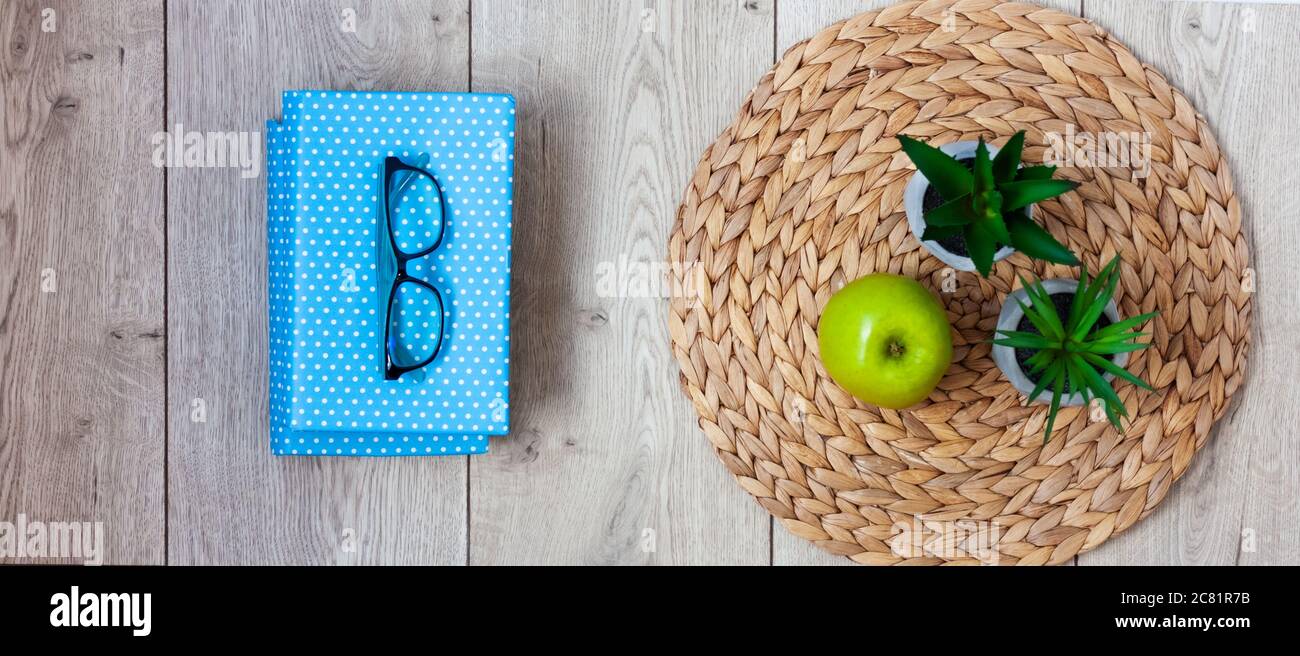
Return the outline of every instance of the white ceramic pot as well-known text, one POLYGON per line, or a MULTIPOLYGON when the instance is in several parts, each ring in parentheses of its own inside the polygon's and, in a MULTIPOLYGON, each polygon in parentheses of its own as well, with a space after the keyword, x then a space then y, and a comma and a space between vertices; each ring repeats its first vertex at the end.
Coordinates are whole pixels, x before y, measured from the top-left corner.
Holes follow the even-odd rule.
MULTIPOLYGON (((922 237, 926 227, 924 220, 924 196, 930 185, 928 180, 919 170, 914 173, 905 190, 904 203, 910 229, 915 238, 933 255, 954 269, 962 271, 977 271, 971 258, 953 253, 945 248, 936 241, 923 241, 922 237)), ((962 141, 938 147, 941 151, 959 160, 974 157, 978 146, 978 141, 962 141)), ((1016 251, 1009 246, 1005 246, 994 254, 994 262, 1004 259, 1016 251)), ((986 143, 990 158, 995 157, 1000 148, 986 143)), ((1032 217, 1033 205, 1026 209, 1026 213, 1032 217)))
MULTIPOLYGON (((1022 369, 1017 361, 1014 348, 995 344, 992 348, 992 355, 995 362, 1009 381, 1026 398, 1035 388, 1034 384, 1022 369)), ((1007 296, 1000 313, 997 325, 998 330, 1015 330, 1024 314, 1019 303, 1029 304, 1026 291, 1022 288, 1014 291, 1007 296)), ((1073 293, 1077 290, 1078 281, 1069 279, 1053 279, 1042 282, 1048 294, 1073 293)), ((1118 323, 1121 319, 1114 300, 1110 300, 1103 312, 1113 323, 1118 323)), ((1078 406, 1084 403, 1082 394, 1076 393, 1069 396, 1063 396, 1061 406, 1078 406)), ((1050 405, 1053 392, 1049 389, 1042 392, 1034 401, 1050 405)), ((1123 368, 1128 360, 1128 353, 1120 353, 1112 356, 1112 362, 1123 368)), ((1104 378, 1109 381, 1113 378, 1112 374, 1104 373, 1104 378)))

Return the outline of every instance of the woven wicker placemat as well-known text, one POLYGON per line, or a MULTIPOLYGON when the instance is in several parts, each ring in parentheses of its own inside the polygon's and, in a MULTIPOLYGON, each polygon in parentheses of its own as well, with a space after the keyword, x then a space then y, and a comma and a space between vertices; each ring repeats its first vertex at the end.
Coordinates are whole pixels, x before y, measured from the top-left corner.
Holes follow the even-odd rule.
POLYGON ((904 3, 837 23, 789 50, 748 96, 735 120, 705 152, 688 186, 669 243, 670 261, 703 279, 670 302, 670 334, 683 385, 717 454, 744 489, 793 533, 863 564, 1062 563, 1125 530, 1154 509, 1181 475, 1242 382, 1250 336, 1252 280, 1241 214, 1227 166, 1209 128, 1184 95, 1092 22, 1029 4, 939 0, 904 3), (1057 175, 1083 182, 1077 192, 1039 205, 1037 217, 1094 270, 1116 253, 1123 259, 1118 305, 1124 317, 1159 310, 1147 327, 1154 347, 1134 355, 1127 368, 1156 387, 1153 394, 1124 383, 1116 388, 1132 415, 1122 434, 1084 408, 1063 409, 1050 444, 1041 445, 1046 406, 1027 406, 994 365, 988 345, 1003 298, 1020 274, 1075 278, 1078 270, 1032 262, 1020 253, 998 264, 989 280, 948 270, 910 235, 901 200, 913 168, 894 137, 901 132, 936 144, 983 136, 999 144, 1019 129, 1028 130, 1025 162, 1043 162, 1050 134, 1141 133, 1151 146, 1149 177, 1135 177, 1132 167, 1063 167, 1057 175), (828 377, 817 356, 816 328, 820 311, 842 284, 877 270, 900 273, 921 281, 945 303, 953 325, 954 363, 928 401, 903 411, 880 409, 852 398, 828 377))

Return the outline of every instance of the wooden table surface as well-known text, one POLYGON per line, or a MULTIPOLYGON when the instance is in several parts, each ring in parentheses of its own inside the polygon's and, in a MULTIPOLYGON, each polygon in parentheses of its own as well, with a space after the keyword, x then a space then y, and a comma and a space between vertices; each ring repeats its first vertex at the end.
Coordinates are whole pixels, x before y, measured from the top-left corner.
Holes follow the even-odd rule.
MULTIPOLYGON (((746 92, 786 48, 842 17, 891 3, 847 0, 297 0, 2 1, 0 11, 0 520, 102 521, 106 563, 769 564, 846 563, 787 533, 738 487, 715 457, 677 383, 662 299, 609 297, 598 275, 621 262, 661 262, 679 194, 703 149, 732 117, 746 92), (512 432, 479 458, 273 458, 268 450, 265 181, 231 168, 160 168, 153 162, 155 132, 178 129, 262 134, 286 88, 510 92, 519 102, 513 279, 512 432)), ((1286 379, 1300 367, 1300 337, 1282 324, 1300 314, 1294 250, 1300 242, 1300 6, 1146 0, 1056 0, 1044 3, 1094 20, 1167 75, 1204 112, 1227 153, 1244 204, 1259 297, 1248 383, 1229 415, 1160 508, 1132 529, 1077 559, 1077 564, 1294 564, 1300 556, 1299 385, 1286 379)))

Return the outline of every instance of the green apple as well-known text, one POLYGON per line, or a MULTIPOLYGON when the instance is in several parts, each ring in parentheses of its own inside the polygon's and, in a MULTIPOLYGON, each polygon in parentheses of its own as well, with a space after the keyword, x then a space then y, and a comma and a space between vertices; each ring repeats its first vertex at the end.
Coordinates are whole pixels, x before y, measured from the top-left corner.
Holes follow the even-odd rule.
POLYGON ((899 409, 911 406, 925 399, 938 383, 951 362, 952 340, 945 310, 931 293, 915 280, 894 274, 875 273, 850 283, 831 297, 820 318, 818 336, 821 360, 832 379, 858 398, 881 407, 899 409))

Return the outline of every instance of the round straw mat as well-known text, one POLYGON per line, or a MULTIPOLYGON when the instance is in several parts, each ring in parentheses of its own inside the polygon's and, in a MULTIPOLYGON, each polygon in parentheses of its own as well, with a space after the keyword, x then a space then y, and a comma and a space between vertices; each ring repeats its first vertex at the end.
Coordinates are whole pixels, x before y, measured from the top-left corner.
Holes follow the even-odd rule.
POLYGON ((671 263, 699 275, 689 294, 675 294, 670 307, 671 345, 704 433, 739 484, 793 533, 855 561, 872 564, 1061 563, 1098 545, 1151 512, 1185 471, 1244 378, 1253 285, 1240 208, 1225 161, 1206 123, 1183 94, 1093 23, 1028 4, 938 0, 904 3, 838 23, 790 49, 749 94, 734 121, 705 152, 685 192, 669 242, 671 263), (1094 270, 1117 253, 1123 260, 1117 299, 1122 316, 1160 311, 1144 328, 1154 346, 1133 356, 1127 368, 1153 385, 1154 394, 1125 383, 1115 385, 1130 414, 1121 433, 1086 408, 1062 409, 1050 444, 1041 443, 1047 406, 1027 406, 992 362, 988 343, 1003 299, 1020 275, 1077 277, 1077 269, 1034 263, 1020 253, 998 264, 989 279, 951 271, 924 250, 908 230, 902 199, 912 166, 894 137, 901 132, 937 144, 984 136, 999 145, 1019 129, 1027 130, 1026 162, 1043 162, 1051 135, 1140 133, 1150 146, 1148 176, 1136 166, 1064 166, 1057 175, 1082 182, 1077 192, 1038 205, 1037 218, 1094 270), (880 270, 920 280, 945 303, 953 328, 954 362, 930 399, 904 411, 881 409, 854 399, 828 377, 818 358, 816 331, 820 310, 842 284, 880 270))

